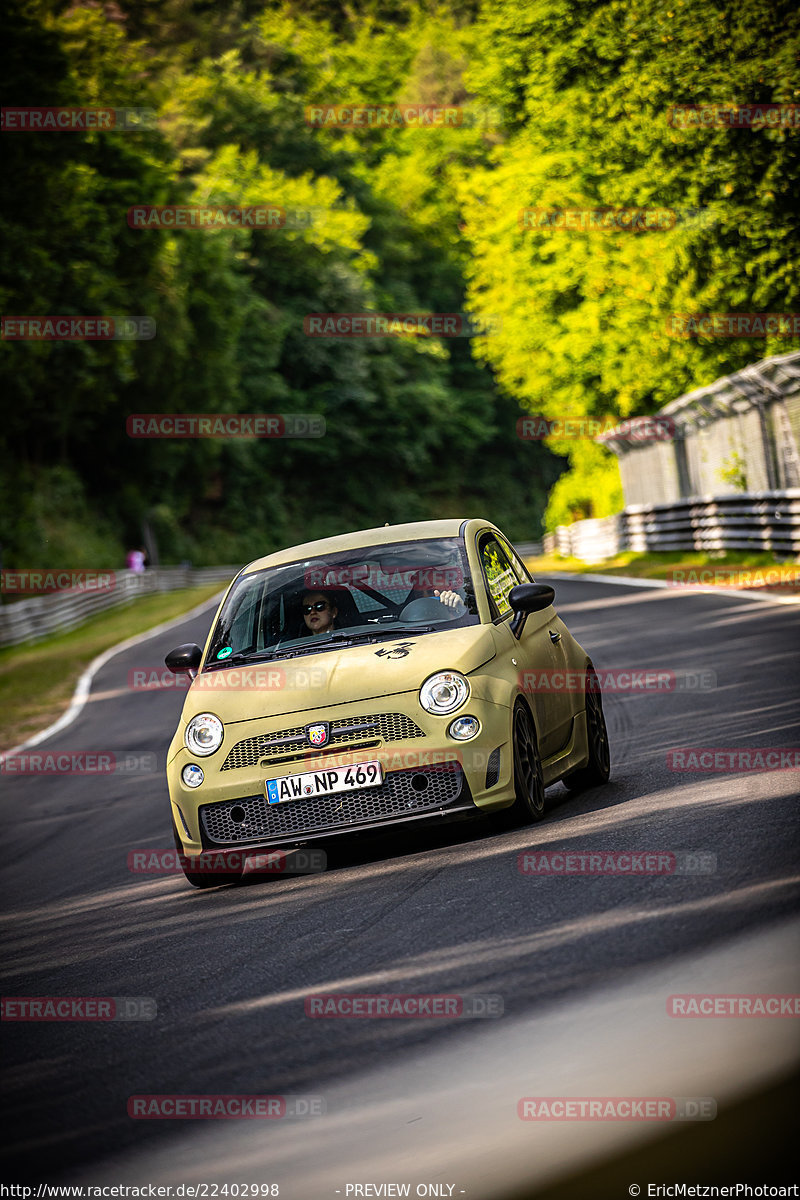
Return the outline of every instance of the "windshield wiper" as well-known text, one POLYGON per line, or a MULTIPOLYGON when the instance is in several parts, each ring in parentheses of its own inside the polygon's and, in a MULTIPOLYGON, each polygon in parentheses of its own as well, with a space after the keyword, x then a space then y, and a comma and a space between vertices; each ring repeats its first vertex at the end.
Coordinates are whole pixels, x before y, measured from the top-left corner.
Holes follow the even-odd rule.
POLYGON ((275 651, 273 657, 277 659, 289 658, 294 656, 318 653, 323 651, 332 644, 337 645, 347 645, 352 644, 352 639, 342 634, 336 634, 329 637, 314 639, 311 645, 310 641, 293 647, 275 651))
POLYGON ((206 671, 241 665, 245 663, 267 658, 273 657, 273 650, 260 651, 256 651, 248 653, 242 652, 238 652, 230 655, 223 660, 215 660, 205 665, 204 672, 206 671))
POLYGON ((347 632, 343 631, 334 633, 328 636, 314 638, 298 646, 275 651, 273 658, 282 658, 321 652, 330 646, 343 647, 366 643, 368 644, 384 638, 404 635, 434 632, 434 626, 401 627, 393 626, 360 631, 347 632))
POLYGON ((434 626, 401 626, 393 625, 375 627, 368 630, 360 630, 336 633, 325 639, 326 643, 333 642, 342 642, 373 641, 378 638, 392 637, 401 634, 433 632, 434 626))
POLYGON ((378 626, 367 632, 352 635, 356 640, 365 638, 371 641, 379 639, 428 633, 437 631, 435 627, 427 625, 405 626, 378 626))

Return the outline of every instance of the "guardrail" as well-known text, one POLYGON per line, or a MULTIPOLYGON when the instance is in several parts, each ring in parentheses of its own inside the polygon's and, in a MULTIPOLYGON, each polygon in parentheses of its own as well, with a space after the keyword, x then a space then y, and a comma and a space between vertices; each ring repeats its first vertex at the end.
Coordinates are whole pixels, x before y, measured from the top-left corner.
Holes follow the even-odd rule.
POLYGON ((541 540, 537 542, 513 543, 514 547, 519 555, 523 558, 539 556, 543 553, 543 544, 541 540))
POLYGON ((76 588, 14 601, 0 606, 0 647, 38 641, 54 633, 65 632, 79 625, 97 613, 123 605, 141 596, 211 583, 227 584, 240 570, 239 565, 196 569, 185 567, 153 568, 138 574, 128 570, 103 572, 111 578, 113 585, 101 590, 83 590, 76 588))
POLYGON ((561 526, 544 538, 544 552, 576 557, 588 562, 599 562, 626 550, 635 552, 747 550, 790 558, 800 556, 800 488, 736 494, 716 497, 695 497, 660 505, 631 505, 621 513, 606 518, 581 521, 569 526, 561 526))

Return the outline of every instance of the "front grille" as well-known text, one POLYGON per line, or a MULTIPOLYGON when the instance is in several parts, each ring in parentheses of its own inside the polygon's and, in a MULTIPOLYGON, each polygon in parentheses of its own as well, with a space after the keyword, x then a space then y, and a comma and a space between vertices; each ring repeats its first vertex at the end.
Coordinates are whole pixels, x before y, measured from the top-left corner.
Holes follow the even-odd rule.
POLYGON ((255 796, 203 806, 199 810, 205 844, 242 843, 271 837, 296 836, 360 825, 388 818, 406 816, 451 804, 462 792, 463 774, 458 763, 446 763, 432 768, 407 770, 389 773, 382 785, 362 790, 284 802, 270 805, 264 796, 255 796), (419 790, 422 779, 426 780, 424 790, 419 790), (234 821, 231 812, 244 819, 234 821))
POLYGON ((379 738, 375 738, 368 741, 348 742, 343 745, 341 740, 334 744, 329 743, 326 747, 318 748, 307 747, 298 753, 266 757, 260 761, 262 767, 275 766, 287 763, 313 760, 314 767, 324 755, 334 753, 343 749, 353 751, 378 747, 382 744, 379 738))
POLYGON ((389 742, 425 737, 424 732, 406 715, 399 713, 384 713, 347 718, 340 718, 330 723, 330 740, 324 748, 309 747, 305 734, 305 725, 239 741, 229 752, 220 769, 227 770, 256 765, 261 761, 265 766, 301 760, 311 753, 316 756, 344 748, 369 747, 380 745, 380 741, 389 742))

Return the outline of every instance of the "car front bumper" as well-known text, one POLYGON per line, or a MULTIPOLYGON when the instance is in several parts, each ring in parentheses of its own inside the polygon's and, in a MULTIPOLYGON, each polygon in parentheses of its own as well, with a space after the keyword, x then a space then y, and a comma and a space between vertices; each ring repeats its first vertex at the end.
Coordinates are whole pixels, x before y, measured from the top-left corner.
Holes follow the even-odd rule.
POLYGON ((182 743, 182 725, 171 747, 167 772, 175 824, 185 851, 190 857, 203 852, 296 845, 330 836, 423 819, 452 819, 507 806, 514 800, 509 708, 472 696, 463 709, 481 722, 479 735, 465 744, 448 737, 447 730, 456 714, 437 718, 422 711, 415 693, 237 723, 226 728, 223 746, 207 759, 194 758, 182 743), (264 781, 271 778, 378 760, 384 767, 384 782, 375 787, 268 804, 264 781), (330 721, 332 743, 320 751, 291 737, 306 724, 330 721), (181 780, 181 770, 190 762, 200 763, 207 777, 199 788, 189 789, 181 780), (349 727, 372 721, 374 729, 352 734, 349 727))

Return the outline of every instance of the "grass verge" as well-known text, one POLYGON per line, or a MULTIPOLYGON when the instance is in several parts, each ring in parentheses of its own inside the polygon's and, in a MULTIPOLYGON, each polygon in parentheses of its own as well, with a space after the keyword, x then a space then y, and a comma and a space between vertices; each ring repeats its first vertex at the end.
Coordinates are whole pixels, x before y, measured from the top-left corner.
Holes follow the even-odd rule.
POLYGON ((95 657, 119 643, 189 610, 222 590, 223 584, 216 583, 142 597, 125 606, 101 614, 69 632, 49 637, 33 644, 0 649, 0 751, 18 744, 53 722, 66 709, 81 674, 95 657))
POLYGON ((639 578, 673 580, 676 572, 685 571, 685 582, 700 582, 703 577, 698 573, 711 571, 721 573, 721 580, 730 577, 729 586, 747 586, 746 572, 754 576, 750 584, 763 590, 767 578, 777 591, 800 590, 800 569, 796 563, 777 560, 769 554, 734 551, 713 555, 703 552, 683 552, 673 552, 637 554, 632 552, 624 552, 600 563, 588 563, 578 559, 554 554, 526 558, 526 564, 534 575, 550 572, 564 572, 624 575, 639 578))

